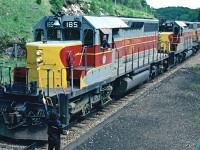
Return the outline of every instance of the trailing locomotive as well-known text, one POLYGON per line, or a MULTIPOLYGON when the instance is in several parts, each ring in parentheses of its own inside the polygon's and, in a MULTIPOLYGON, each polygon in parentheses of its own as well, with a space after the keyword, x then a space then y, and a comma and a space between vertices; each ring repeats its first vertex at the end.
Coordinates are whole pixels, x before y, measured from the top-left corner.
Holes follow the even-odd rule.
POLYGON ((159 23, 159 20, 120 17, 100 16, 66 16, 58 13, 54 16, 49 16, 42 18, 34 28, 34 42, 26 44, 27 53, 26 62, 26 67, 14 67, 13 80, 11 78, 11 68, 3 66, 0 67, 9 70, 9 82, 0 87, 1 115, 0 134, 6 136, 18 139, 29 139, 46 140, 46 128, 44 118, 44 107, 42 103, 43 98, 47 99, 48 104, 50 108, 56 109, 62 122, 65 126, 78 117, 87 115, 94 108, 104 105, 112 99, 111 97, 117 97, 122 95, 129 90, 161 73, 177 63, 182 61, 198 50, 200 41, 200 23, 186 23, 179 21, 165 22, 159 23), (108 42, 112 48, 101 48, 103 34, 106 35, 108 42))

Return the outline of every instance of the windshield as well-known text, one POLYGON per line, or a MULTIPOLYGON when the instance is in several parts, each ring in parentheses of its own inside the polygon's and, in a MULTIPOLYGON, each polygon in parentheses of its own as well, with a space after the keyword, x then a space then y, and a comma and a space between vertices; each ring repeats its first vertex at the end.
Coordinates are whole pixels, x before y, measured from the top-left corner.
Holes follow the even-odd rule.
POLYGON ((47 39, 50 40, 61 40, 61 30, 59 29, 48 29, 47 34, 47 39))
POLYGON ((80 30, 76 29, 65 29, 64 32, 64 40, 80 40, 80 30))
POLYGON ((173 24, 169 23, 159 26, 159 31, 162 32, 173 32, 173 24))

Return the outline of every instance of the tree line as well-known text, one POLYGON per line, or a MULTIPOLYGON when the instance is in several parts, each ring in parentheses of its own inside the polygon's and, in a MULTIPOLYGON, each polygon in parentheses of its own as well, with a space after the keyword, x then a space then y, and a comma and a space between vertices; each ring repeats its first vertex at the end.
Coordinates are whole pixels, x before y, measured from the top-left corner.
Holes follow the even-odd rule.
POLYGON ((200 9, 192 9, 185 7, 168 7, 164 8, 161 8, 156 10, 154 15, 155 15, 156 18, 170 20, 176 20, 189 21, 193 22, 200 21, 200 9))

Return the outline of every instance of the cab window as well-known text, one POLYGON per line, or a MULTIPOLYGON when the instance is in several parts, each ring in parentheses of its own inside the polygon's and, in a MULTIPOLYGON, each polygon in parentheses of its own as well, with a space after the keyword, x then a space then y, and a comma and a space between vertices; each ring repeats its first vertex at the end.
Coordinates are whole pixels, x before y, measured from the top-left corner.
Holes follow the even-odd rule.
POLYGON ((85 29, 84 32, 84 45, 93 45, 93 38, 94 34, 92 29, 85 29))
POLYGON ((44 32, 43 29, 36 29, 35 34, 35 40, 38 41, 42 41, 44 36, 44 32))
POLYGON ((64 39, 67 40, 80 40, 80 30, 76 29, 65 29, 64 32, 64 39))
POLYGON ((61 38, 61 33, 60 29, 48 29, 47 34, 47 39, 50 40, 60 40, 61 38))
POLYGON ((179 27, 174 27, 174 34, 177 35, 179 34, 179 27))

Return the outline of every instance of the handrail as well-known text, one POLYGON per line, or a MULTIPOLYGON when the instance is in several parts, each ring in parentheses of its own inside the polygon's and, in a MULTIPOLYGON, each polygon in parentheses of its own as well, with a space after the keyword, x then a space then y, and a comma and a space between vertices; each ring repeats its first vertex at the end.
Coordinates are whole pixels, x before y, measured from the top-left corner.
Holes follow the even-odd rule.
MULTIPOLYGON (((26 92, 27 94, 29 83, 29 71, 32 70, 39 70, 37 69, 42 70, 46 70, 47 74, 47 79, 46 77, 47 83, 47 94, 49 97, 49 90, 50 84, 49 80, 50 82, 50 76, 49 78, 50 74, 50 71, 52 71, 53 79, 53 88, 55 88, 55 74, 53 69, 46 68, 48 69, 40 68, 35 68, 25 67, 21 67, 25 69, 26 69, 26 92)), ((12 91, 11 86, 12 82, 11 77, 11 67, 9 66, 4 66, 0 65, 0 68, 8 68, 9 70, 9 88, 11 94, 12 91)), ((38 78, 37 81, 41 79, 39 78, 38 78)))
POLYGON ((71 69, 71 90, 73 93, 73 87, 74 89, 73 85, 74 73, 73 74, 74 70, 73 68, 75 67, 71 66, 70 66, 68 67, 61 68, 61 88, 62 86, 62 79, 63 81, 62 76, 62 71, 65 69, 71 69))
POLYGON ((8 68, 9 70, 9 87, 11 93, 11 67, 9 66, 0 66, 0 68, 8 68))
POLYGON ((49 98, 49 83, 50 85, 49 80, 49 72, 52 71, 53 75, 53 89, 55 87, 55 83, 54 70, 52 69, 48 69, 50 68, 44 69, 43 68, 40 70, 46 70, 47 72, 47 95, 49 98))
POLYGON ((30 68, 32 70, 39 70, 37 69, 42 70, 46 70, 47 72, 47 96, 49 96, 49 88, 50 82, 49 84, 50 77, 49 76, 49 72, 52 71, 53 75, 53 88, 55 88, 55 74, 53 69, 46 68, 48 69, 40 68, 31 68, 25 67, 26 71, 26 85, 28 85, 28 77, 30 68))

